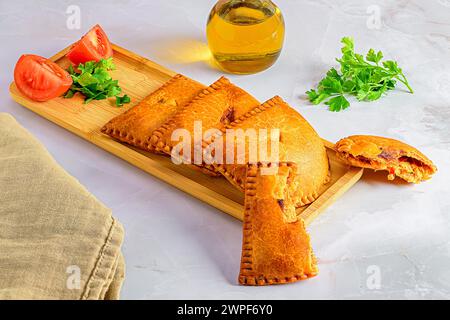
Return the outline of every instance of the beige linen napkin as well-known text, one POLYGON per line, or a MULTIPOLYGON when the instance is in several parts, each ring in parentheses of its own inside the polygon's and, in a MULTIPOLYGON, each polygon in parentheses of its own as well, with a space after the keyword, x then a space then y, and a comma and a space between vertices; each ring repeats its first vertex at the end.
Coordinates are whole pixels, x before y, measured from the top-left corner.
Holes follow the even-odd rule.
POLYGON ((40 143, 8 114, 0 113, 0 299, 118 299, 124 276, 124 261, 120 250, 124 233, 121 224, 111 216, 111 211, 103 205, 72 177, 57 164, 40 143))

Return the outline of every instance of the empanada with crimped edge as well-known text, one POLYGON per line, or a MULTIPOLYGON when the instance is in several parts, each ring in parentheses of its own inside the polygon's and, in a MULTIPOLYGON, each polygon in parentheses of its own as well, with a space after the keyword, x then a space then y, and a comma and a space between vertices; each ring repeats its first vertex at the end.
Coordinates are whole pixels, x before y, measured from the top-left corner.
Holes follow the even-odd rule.
POLYGON ((417 183, 429 179, 437 170, 436 166, 423 154, 415 148, 407 144, 400 141, 388 138, 368 135, 354 135, 340 140, 336 143, 335 147, 338 157, 352 165, 357 167, 368 168, 375 170, 384 170, 389 172, 388 179, 393 181, 396 175, 406 181, 412 183, 417 183))
POLYGON ((137 105, 120 115, 114 118, 102 127, 101 131, 106 134, 118 140, 148 151, 154 151, 153 147, 148 141, 153 131, 158 128, 163 124, 185 105, 201 92, 206 87, 199 83, 180 74, 177 74, 155 91, 145 98, 137 105))
MULTIPOLYGON (((241 130, 253 129, 257 130, 262 129, 279 129, 279 156, 277 160, 272 162, 288 162, 295 163, 298 168, 296 175, 290 180, 290 188, 294 190, 292 196, 297 206, 307 205, 316 199, 322 186, 329 181, 329 163, 326 149, 322 140, 308 122, 296 111, 280 98, 276 96, 236 120, 222 130, 223 146, 224 150, 222 164, 213 161, 210 157, 208 161, 233 184, 240 190, 244 190, 246 171, 246 164, 250 162, 249 147, 253 138, 244 137, 245 149, 245 154, 240 154, 238 146, 243 137, 236 137, 234 144, 234 162, 230 163, 225 159, 227 152, 226 147, 227 129, 241 130), (240 159, 245 159, 243 164, 240 159)), ((272 142, 268 140, 254 141, 259 147, 261 143, 266 144, 268 151, 272 142)), ((258 154, 258 162, 267 162, 267 159, 260 159, 258 154)), ((208 143, 204 143, 204 150, 208 148, 208 143)), ((205 153, 205 160, 209 155, 205 153)), ((270 137, 269 131, 266 137, 270 137)), ((255 138, 259 140, 259 135, 255 138)))
POLYGON ((317 275, 318 271, 316 260, 311 245, 309 236, 306 231, 304 221, 295 215, 295 205, 291 200, 290 190, 287 186, 290 175, 295 174, 296 167, 292 164, 280 163, 277 174, 269 175, 263 175, 261 171, 262 165, 248 165, 247 170, 247 178, 245 186, 245 205, 243 231, 243 243, 239 279, 239 283, 245 285, 264 285, 288 283, 306 279, 317 275))
MULTIPOLYGON (((194 121, 201 121, 203 132, 212 129, 220 130, 224 126, 234 121, 258 105, 260 103, 244 90, 234 85, 224 77, 222 77, 204 90, 181 110, 176 113, 173 117, 154 132, 150 140, 150 144, 158 151, 171 155, 172 149, 180 142, 171 140, 173 130, 180 129, 185 129, 190 132, 192 139, 191 157, 192 163, 201 167, 208 167, 201 163, 195 163, 194 154, 194 121)), ((207 168, 212 170, 212 167, 207 168)))

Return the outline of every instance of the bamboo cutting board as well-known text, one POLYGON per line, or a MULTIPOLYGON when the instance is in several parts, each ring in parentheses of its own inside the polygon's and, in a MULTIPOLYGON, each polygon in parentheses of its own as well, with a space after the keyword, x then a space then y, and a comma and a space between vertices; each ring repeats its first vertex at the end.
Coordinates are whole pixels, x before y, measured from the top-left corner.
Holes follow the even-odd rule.
MULTIPOLYGON (((43 103, 31 101, 20 93, 13 82, 10 87, 10 94, 15 101, 47 119, 106 150, 154 176, 211 205, 239 219, 243 219, 243 206, 244 198, 242 193, 236 189, 223 178, 211 178, 186 166, 178 166, 172 163, 169 158, 145 152, 116 141, 100 132, 101 127, 111 119, 132 107, 172 77, 175 73, 157 64, 118 46, 113 45, 114 53, 114 62, 117 68, 112 74, 113 78, 117 79, 124 92, 131 97, 132 102, 124 107, 118 108, 110 100, 94 101, 84 105, 82 97, 76 96, 70 99, 59 98, 43 103)), ((313 204, 298 209, 298 213, 308 224, 321 212, 360 179, 363 169, 349 167, 338 160, 331 149, 332 143, 325 141, 327 147, 331 165, 331 182, 324 187, 319 198, 313 204)), ((70 64, 65 56, 69 47, 50 58, 65 68, 70 64)))

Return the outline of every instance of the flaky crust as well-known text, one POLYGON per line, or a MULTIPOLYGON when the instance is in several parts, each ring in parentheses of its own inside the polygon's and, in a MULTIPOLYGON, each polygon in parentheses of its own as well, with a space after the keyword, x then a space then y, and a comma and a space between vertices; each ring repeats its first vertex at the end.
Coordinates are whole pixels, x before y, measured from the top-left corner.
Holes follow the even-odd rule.
POLYGON ((101 131, 106 134, 118 140, 148 151, 153 151, 154 149, 148 141, 153 131, 161 126, 179 110, 205 88, 205 86, 197 82, 182 75, 178 74, 172 78, 161 87, 141 101, 140 103, 122 114, 114 118, 102 127, 101 131))
MULTIPOLYGON (((194 137, 194 121, 202 121, 203 133, 210 129, 215 129, 220 130, 225 125, 230 123, 258 105, 258 101, 242 89, 234 85, 226 77, 222 77, 200 93, 188 104, 180 110, 169 120, 154 131, 149 143, 158 151, 171 155, 172 148, 178 143, 171 140, 172 133, 175 129, 182 128, 188 130, 194 137)), ((195 145, 192 145, 192 152, 191 159, 194 164, 193 154, 195 145)), ((208 170, 214 170, 214 167, 208 167, 208 170)), ((207 167, 203 163, 200 167, 207 167)))
MULTIPOLYGON (((278 162, 286 162, 295 163, 298 168, 296 175, 291 179, 290 186, 294 191, 292 196, 298 206, 309 204, 317 198, 321 187, 329 181, 329 162, 325 147, 322 140, 308 122, 296 111, 280 98, 276 96, 237 119, 232 124, 226 125, 222 132, 225 136, 226 129, 240 129, 244 130, 251 129, 280 129, 279 154, 278 162)), ((235 163, 227 164, 224 158, 223 164, 212 163, 216 170, 220 172, 233 184, 240 189, 244 189, 246 170, 246 164, 239 164, 237 148, 239 137, 234 144, 235 163)), ((245 163, 249 163, 248 147, 245 147, 245 163)), ((264 143, 269 147, 270 143, 267 139, 264 143)), ((249 139, 243 143, 250 144, 249 139)), ((205 150, 207 145, 203 145, 205 150)), ((205 153, 205 158, 209 157, 205 153)))
POLYGON ((368 135, 354 135, 340 140, 336 143, 335 147, 338 157, 354 166, 373 169, 374 170, 384 170, 389 171, 388 179, 392 180, 397 176, 408 182, 417 183, 429 179, 437 170, 436 166, 432 162, 432 161, 414 147, 400 141, 388 138, 368 135))
POLYGON ((279 173, 272 175, 262 175, 260 168, 256 165, 249 165, 247 171, 247 177, 245 189, 245 207, 243 231, 243 244, 239 279, 239 283, 245 285, 265 285, 289 283, 315 276, 318 272, 316 261, 311 246, 309 237, 306 231, 304 221, 300 218, 294 217, 289 213, 295 210, 295 206, 289 202, 289 189, 285 187, 287 184, 286 180, 289 175, 288 171, 293 170, 293 165, 281 164, 279 173))

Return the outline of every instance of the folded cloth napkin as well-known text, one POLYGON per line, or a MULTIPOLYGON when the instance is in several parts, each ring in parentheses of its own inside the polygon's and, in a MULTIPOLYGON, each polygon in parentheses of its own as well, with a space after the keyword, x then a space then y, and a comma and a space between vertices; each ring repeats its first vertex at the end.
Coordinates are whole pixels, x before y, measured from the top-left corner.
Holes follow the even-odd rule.
POLYGON ((124 234, 121 224, 112 217, 110 210, 103 205, 72 177, 59 166, 40 143, 8 114, 0 113, 0 299, 118 299, 124 276, 124 261, 120 250, 124 234))

